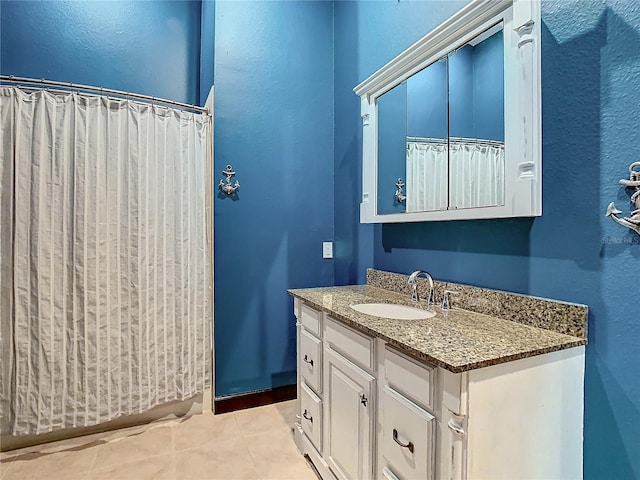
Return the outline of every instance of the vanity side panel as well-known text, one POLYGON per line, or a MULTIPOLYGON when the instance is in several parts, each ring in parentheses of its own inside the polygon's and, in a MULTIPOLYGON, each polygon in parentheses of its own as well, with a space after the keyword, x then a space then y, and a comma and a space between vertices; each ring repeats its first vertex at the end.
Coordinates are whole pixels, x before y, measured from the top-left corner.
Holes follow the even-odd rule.
POLYGON ((301 307, 303 302, 298 298, 294 296, 294 315, 296 319, 296 362, 297 370, 296 374, 297 380, 297 393, 295 402, 296 406, 296 416, 293 427, 294 431, 294 441, 299 451, 304 453, 304 447, 302 439, 301 414, 301 404, 300 400, 301 396, 301 382, 300 355, 299 357, 302 326, 300 321, 301 315, 301 307))
POLYGON ((467 478, 517 479, 551 478, 578 479, 583 477, 583 415, 585 347, 569 349, 476 370, 469 372, 468 396, 469 402, 468 427, 468 462, 467 478))

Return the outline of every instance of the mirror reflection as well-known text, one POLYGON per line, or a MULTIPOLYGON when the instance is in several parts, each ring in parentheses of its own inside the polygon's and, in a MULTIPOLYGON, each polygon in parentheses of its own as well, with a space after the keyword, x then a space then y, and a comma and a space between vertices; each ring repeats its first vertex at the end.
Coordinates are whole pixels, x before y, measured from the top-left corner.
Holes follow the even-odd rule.
POLYGON ((449 73, 449 162, 450 173, 449 208, 467 208, 504 205, 504 61, 502 28, 500 24, 448 55, 449 73))
POLYGON ((396 189, 395 185, 399 178, 405 179, 405 148, 407 113, 407 82, 403 82, 381 96, 378 100, 378 167, 377 176, 378 194, 377 201, 379 214, 400 213, 405 211, 405 202, 399 202, 394 195, 396 189))
POLYGON ((378 101, 378 203, 378 214, 428 211, 504 205, 504 53, 502 23, 491 28, 437 62, 430 65, 380 97, 378 101), (398 178, 403 180, 405 198, 396 194, 398 178))
POLYGON ((405 179, 407 195, 406 211, 410 212, 446 209, 448 203, 447 194, 448 172, 447 149, 448 126, 447 83, 447 60, 443 59, 427 67, 407 80, 407 100, 408 108, 407 125, 405 179))

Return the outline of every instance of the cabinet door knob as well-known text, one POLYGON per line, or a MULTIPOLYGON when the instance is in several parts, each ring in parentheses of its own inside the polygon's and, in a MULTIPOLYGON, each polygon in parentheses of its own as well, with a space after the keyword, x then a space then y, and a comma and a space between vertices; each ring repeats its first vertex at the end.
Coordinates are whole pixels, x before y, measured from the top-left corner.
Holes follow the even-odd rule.
POLYGON ((310 422, 313 423, 313 417, 308 415, 308 413, 306 409, 305 409, 303 413, 303 417, 310 422))
POLYGON ((414 453, 414 445, 411 441, 406 444, 403 443, 398 440, 398 433, 396 429, 394 427, 393 432, 393 440, 400 446, 404 448, 406 448, 412 453, 414 453))
POLYGON ((310 361, 308 358, 306 354, 305 353, 303 360, 305 362, 311 365, 312 366, 313 366, 313 362, 314 363, 312 359, 310 361))
POLYGON ((361 404, 366 407, 367 405, 368 400, 366 396, 363 394, 360 395, 361 400, 361 404))

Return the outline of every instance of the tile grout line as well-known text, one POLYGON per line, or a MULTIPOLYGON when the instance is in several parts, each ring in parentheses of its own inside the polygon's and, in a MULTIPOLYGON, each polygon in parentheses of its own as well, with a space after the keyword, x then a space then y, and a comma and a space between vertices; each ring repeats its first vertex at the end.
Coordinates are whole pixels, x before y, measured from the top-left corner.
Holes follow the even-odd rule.
POLYGON ((177 456, 176 447, 175 434, 175 430, 174 430, 178 424, 177 423, 170 425, 171 431, 172 453, 173 459, 172 466, 173 464, 172 473, 172 477, 177 480, 177 456))
POLYGON ((236 412, 233 412, 233 417, 238 429, 240 430, 240 434, 242 438, 243 445, 248 453, 254 469, 255 469, 257 473, 257 464, 251 450, 248 445, 245 434, 244 429, 241 428, 240 424, 236 415, 236 412))
POLYGON ((151 459, 162 458, 166 457, 166 453, 158 453, 158 454, 143 456, 139 458, 118 463, 110 463, 94 470, 94 472, 97 471, 112 469, 116 467, 126 466, 132 464, 138 463, 142 461, 146 461, 151 459))
POLYGON ((87 471, 87 473, 89 473, 93 472, 97 456, 97 448, 96 451, 94 454, 94 456, 87 471))
POLYGON ((94 471, 94 469, 98 454, 98 451, 102 445, 105 445, 103 443, 99 443, 96 447, 95 449, 94 456, 89 469, 88 468, 88 473, 90 473, 94 471))
POLYGON ((12 464, 10 463, 6 464, 5 462, 6 467, 2 468, 0 468, 0 480, 2 480, 8 476, 8 472, 12 466, 12 464))

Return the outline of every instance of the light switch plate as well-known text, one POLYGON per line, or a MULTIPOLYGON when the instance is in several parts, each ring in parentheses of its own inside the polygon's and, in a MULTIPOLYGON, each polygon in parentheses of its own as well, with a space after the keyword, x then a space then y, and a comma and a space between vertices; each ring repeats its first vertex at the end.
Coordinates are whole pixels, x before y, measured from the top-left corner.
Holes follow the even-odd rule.
POLYGON ((333 257, 333 243, 331 242, 323 242, 323 258, 326 259, 332 259, 333 257))

